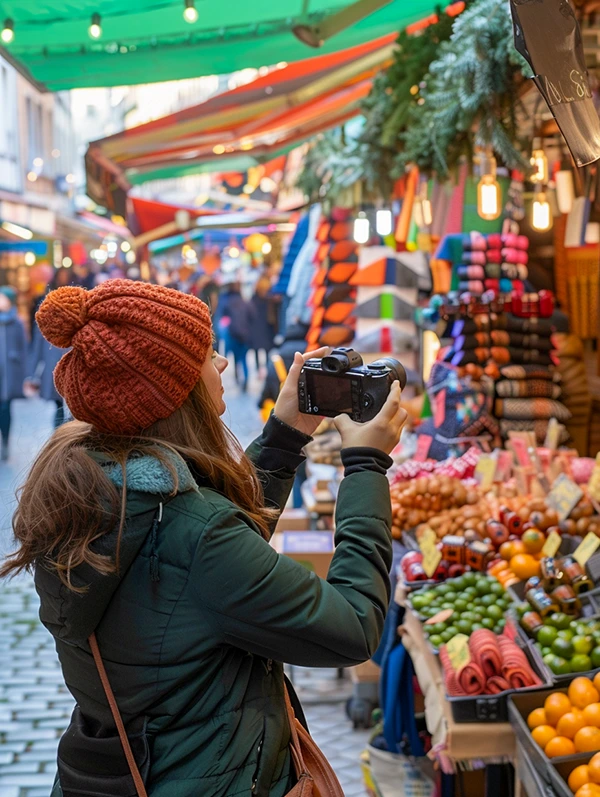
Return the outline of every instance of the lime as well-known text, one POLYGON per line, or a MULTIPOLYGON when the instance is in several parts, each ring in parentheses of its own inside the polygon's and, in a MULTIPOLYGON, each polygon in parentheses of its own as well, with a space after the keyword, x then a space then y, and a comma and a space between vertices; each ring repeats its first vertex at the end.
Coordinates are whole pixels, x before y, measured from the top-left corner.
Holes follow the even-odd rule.
POLYGON ((459 633, 456 627, 456 626, 453 625, 448 627, 444 633, 450 635, 449 639, 455 636, 459 633))
POLYGON ((442 643, 443 645, 444 640, 441 635, 434 635, 429 638, 430 643, 433 647, 438 648, 442 643))
POLYGON ((499 582, 495 581, 490 585, 491 591, 492 593, 498 596, 504 596, 505 592, 504 587, 499 582))
POLYGON ((531 606, 527 602, 523 602, 516 605, 516 611, 519 618, 521 618, 525 614, 531 610, 531 606))
POLYGON ((554 674, 568 674, 572 671, 571 666, 569 662, 563 658, 555 655, 551 658, 553 659, 546 662, 554 674))
POLYGON ((591 655, 591 659, 592 665, 594 669, 600 668, 600 645, 593 648, 591 655))
POLYGON ((456 627, 460 633, 464 634, 468 636, 472 633, 472 623, 469 622, 463 619, 461 619, 456 623, 456 627))
POLYGON ((467 586, 472 586, 476 584, 478 577, 476 573, 472 572, 466 572, 462 577, 462 579, 467 586))
POLYGON ((500 620, 503 616, 503 612, 501 608, 495 605, 493 605, 488 607, 486 613, 488 617, 494 620, 500 620))
POLYGON ((414 608, 419 611, 429 606, 433 602, 434 598, 430 593, 421 593, 417 592, 417 593, 413 595, 411 601, 414 608))
POLYGON ((554 655, 550 646, 545 646, 541 648, 541 652, 543 657, 550 655, 554 655))
POLYGON ((584 672, 592 669, 592 662, 590 656, 583 654, 577 654, 572 657, 570 663, 572 673, 573 672, 584 672))
POLYGON ((572 640, 574 635, 571 629, 562 629, 558 631, 558 638, 564 639, 568 641, 572 640))
POLYGON ((444 595, 451 591, 451 587, 447 584, 442 584, 438 586, 437 586, 435 590, 438 595, 444 595))
POLYGON ((444 601, 441 605, 441 609, 454 609, 454 603, 450 601, 444 601))
POLYGON ((556 658, 552 652, 551 652, 549 653, 548 653, 543 656, 543 660, 546 665, 551 666, 555 659, 556 658))
POLYGON ((491 582, 486 579, 479 579, 476 584, 477 594, 481 596, 489 594, 491 591, 491 582))
POLYGON ((465 612, 468 608, 469 604, 466 600, 458 599, 454 602, 455 611, 460 612, 460 613, 465 612))
POLYGON ((490 617, 484 617, 481 622, 481 625, 485 628, 492 630, 494 627, 494 620, 490 617))
POLYGON ((469 586, 464 590, 464 594, 465 594, 472 598, 476 596, 477 594, 477 590, 475 586, 469 586))
POLYGON ((574 649, 571 642, 560 637, 557 637, 551 645, 552 651, 556 656, 570 660, 574 654, 574 649))
POLYGON ((440 637, 444 643, 446 643, 452 638, 453 638, 454 634, 450 633, 446 629, 440 636, 440 637))
POLYGON ((493 632, 496 636, 500 636, 501 635, 503 631, 503 627, 500 625, 496 625, 492 630, 493 630, 493 632))
POLYGON ((549 625, 551 625, 559 629, 568 629, 571 622, 571 618, 567 615, 563 613, 560 612, 551 614, 547 621, 549 625))
POLYGON ((589 655, 593 648, 593 640, 591 636, 585 636, 575 635, 571 641, 573 645, 575 653, 579 655, 589 655))
POLYGON ((433 635, 438 635, 442 633, 446 630, 446 623, 441 622, 433 624, 430 628, 430 633, 433 635))
POLYGON ((461 614, 461 619, 466 620, 471 622, 475 622, 481 620, 481 616, 477 613, 469 611, 466 611, 461 614))
POLYGON ((478 604, 483 606, 488 607, 492 605, 495 605, 498 599, 496 595, 489 593, 491 594, 486 594, 482 595, 479 599, 478 604))
POLYGON ((454 584, 454 588, 457 592, 461 592, 463 590, 469 585, 466 581, 465 583, 464 577, 460 577, 456 579, 454 584))
POLYGON ((557 629, 551 626, 542 626, 538 631, 536 638, 540 645, 544 646, 551 646, 554 641, 557 637, 558 633, 557 629))
POLYGON ((481 622, 474 622, 471 627, 471 631, 472 633, 484 627, 481 622))

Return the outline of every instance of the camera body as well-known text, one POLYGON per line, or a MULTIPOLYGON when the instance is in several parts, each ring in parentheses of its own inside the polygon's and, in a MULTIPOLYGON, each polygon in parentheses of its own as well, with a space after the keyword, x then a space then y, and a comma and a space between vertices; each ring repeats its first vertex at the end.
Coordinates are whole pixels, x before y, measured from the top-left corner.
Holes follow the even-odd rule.
POLYGON ((299 409, 302 413, 327 417, 335 417, 343 412, 357 422, 365 422, 374 418, 384 405, 394 381, 398 380, 402 389, 406 384, 406 372, 400 362, 392 358, 382 358, 368 365, 364 365, 361 355, 351 348, 340 347, 333 350, 330 355, 321 359, 311 359, 306 362, 299 377, 298 391, 299 409))

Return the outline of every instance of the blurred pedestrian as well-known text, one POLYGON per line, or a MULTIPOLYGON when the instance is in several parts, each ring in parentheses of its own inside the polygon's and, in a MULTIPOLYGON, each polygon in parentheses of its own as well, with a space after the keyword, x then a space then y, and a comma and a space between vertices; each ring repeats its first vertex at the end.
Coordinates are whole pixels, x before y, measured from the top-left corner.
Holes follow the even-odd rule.
POLYGON ((309 329, 308 325, 297 324, 289 326, 280 345, 272 351, 267 363, 267 373, 260 400, 259 407, 263 408, 269 404, 274 405, 278 398, 282 379, 274 364, 273 358, 277 356, 281 358, 286 371, 290 369, 296 352, 304 352, 307 346, 306 337, 309 329))
POLYGON ((266 356, 274 346, 275 327, 276 319, 274 303, 270 295, 271 289, 271 280, 264 274, 256 283, 254 294, 251 300, 251 304, 253 308, 254 319, 251 330, 250 347, 255 353, 257 372, 260 368, 259 351, 264 351, 266 356))
POLYGON ((210 275, 201 272, 196 278, 191 288, 190 293, 203 301, 209 308, 212 317, 214 318, 218 309, 219 297, 219 287, 210 275))
POLYGON ((0 291, 0 459, 5 462, 9 456, 9 438, 11 423, 11 404, 14 399, 24 397, 23 388, 26 372, 27 339, 24 325, 18 315, 16 306, 17 294, 16 290, 8 286, 1 286, 0 291))
POLYGON ((241 388, 243 392, 247 391, 249 373, 247 359, 250 346, 253 326, 255 322, 254 307, 241 296, 241 290, 239 282, 233 282, 227 286, 221 297, 219 317, 220 318, 219 331, 226 341, 225 346, 225 355, 231 354, 233 358, 236 382, 241 388), (240 366, 242 376, 240 380, 240 366))

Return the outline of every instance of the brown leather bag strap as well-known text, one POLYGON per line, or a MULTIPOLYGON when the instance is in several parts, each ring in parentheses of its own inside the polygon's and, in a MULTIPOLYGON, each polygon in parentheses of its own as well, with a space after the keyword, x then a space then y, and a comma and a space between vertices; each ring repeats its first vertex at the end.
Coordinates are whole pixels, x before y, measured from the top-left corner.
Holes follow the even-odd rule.
POLYGON ((110 684, 100 653, 95 633, 92 633, 88 640, 111 711, 122 745, 133 780, 138 797, 148 797, 144 783, 133 755, 117 703, 111 688, 110 684))
POLYGON ((287 713, 289 721, 291 736, 290 748, 296 769, 298 778, 309 774, 303 756, 302 749, 296 726, 296 719, 286 684, 284 680, 284 694, 287 713))

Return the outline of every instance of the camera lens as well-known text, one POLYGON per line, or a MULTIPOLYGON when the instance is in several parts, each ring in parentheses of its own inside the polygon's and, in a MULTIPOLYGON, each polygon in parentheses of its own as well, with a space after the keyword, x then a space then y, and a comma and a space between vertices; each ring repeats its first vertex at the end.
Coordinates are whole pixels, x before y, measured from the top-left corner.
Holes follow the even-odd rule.
POLYGON ((391 370, 394 380, 398 380, 402 390, 406 386, 407 378, 406 372, 402 364, 396 359, 389 357, 379 358, 379 359, 370 365, 372 366, 385 366, 391 370))

